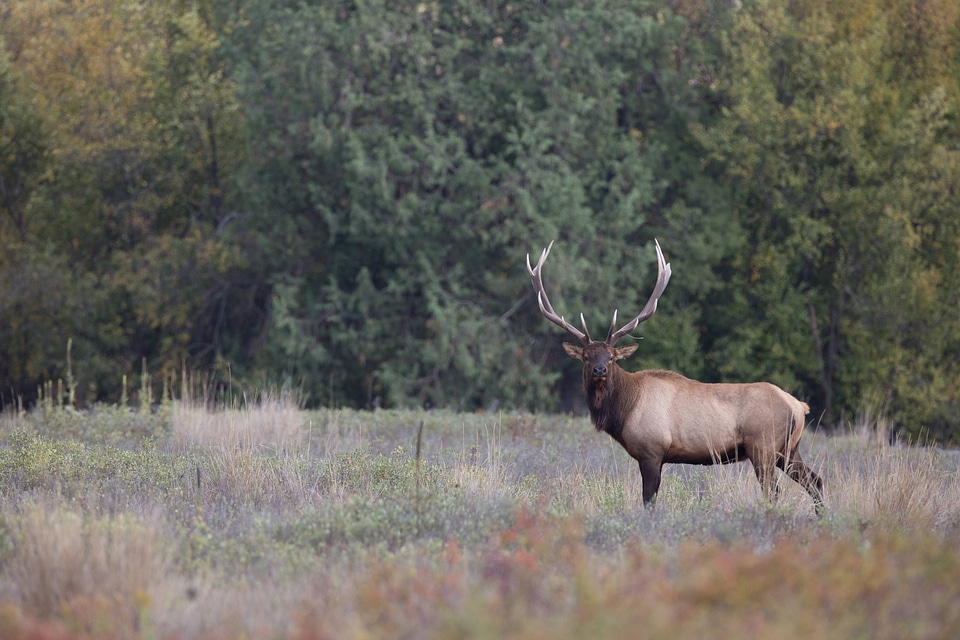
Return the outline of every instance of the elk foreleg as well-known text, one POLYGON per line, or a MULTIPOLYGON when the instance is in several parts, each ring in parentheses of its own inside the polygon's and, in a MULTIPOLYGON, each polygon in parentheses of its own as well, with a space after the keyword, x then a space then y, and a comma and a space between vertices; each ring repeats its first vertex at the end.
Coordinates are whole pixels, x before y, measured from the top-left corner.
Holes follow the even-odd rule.
POLYGON ((642 493, 644 506, 650 507, 654 506, 661 481, 662 467, 662 461, 655 459, 643 459, 639 461, 639 465, 642 481, 642 493))

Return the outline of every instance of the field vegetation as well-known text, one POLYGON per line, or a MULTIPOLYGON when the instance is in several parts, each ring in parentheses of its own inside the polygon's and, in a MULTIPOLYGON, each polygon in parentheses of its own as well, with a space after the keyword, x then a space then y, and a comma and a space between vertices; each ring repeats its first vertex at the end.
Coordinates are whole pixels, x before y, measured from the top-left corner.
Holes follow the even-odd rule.
POLYGON ((225 402, 212 400, 165 401, 151 411, 108 405, 85 411, 45 404, 33 412, 5 412, 0 423, 0 636, 6 638, 563 638, 612 637, 941 638, 960 634, 960 480, 954 452, 890 442, 882 418, 869 414, 837 434, 807 433, 802 452, 826 482, 828 513, 817 519, 808 495, 786 480, 778 504, 765 503, 748 464, 714 468, 669 466, 655 510, 641 508, 639 475, 631 458, 584 418, 546 414, 387 410, 303 410, 295 395, 278 393, 225 402))

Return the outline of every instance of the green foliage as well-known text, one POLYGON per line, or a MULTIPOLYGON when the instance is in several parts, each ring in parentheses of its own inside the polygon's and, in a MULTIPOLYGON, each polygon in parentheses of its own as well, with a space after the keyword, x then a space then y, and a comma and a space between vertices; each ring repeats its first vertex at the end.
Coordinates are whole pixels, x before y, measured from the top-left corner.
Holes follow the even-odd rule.
POLYGON ((182 500, 189 485, 184 479, 192 468, 192 461, 186 456, 173 458, 146 446, 133 451, 106 446, 86 446, 74 440, 57 440, 23 431, 17 431, 9 436, 9 447, 0 450, 0 475, 3 479, 5 490, 20 493, 56 490, 60 495, 77 500, 92 500, 109 506, 114 500, 123 505, 134 494, 159 496, 166 495, 175 503, 178 496, 182 500), (87 494, 92 488, 94 495, 87 494))
MULTIPOLYGON (((576 367, 556 360, 555 344, 531 303, 521 256, 560 236, 550 280, 588 311, 638 307, 647 291, 633 284, 651 273, 649 214, 664 191, 656 174, 670 139, 644 138, 655 129, 653 110, 667 111, 665 88, 683 84, 662 67, 683 21, 640 1, 585 9, 573 3, 484 7, 455 2, 428 5, 409 2, 392 5, 241 3, 226 42, 251 138, 261 151, 244 168, 243 199, 256 220, 264 279, 272 284, 270 314, 259 356, 261 368, 302 379, 316 402, 362 404, 557 407, 550 388, 562 363, 572 378, 576 367)), ((696 333, 659 352, 693 354, 696 333)), ((701 215, 674 194, 674 208, 688 217, 701 215)))
POLYGON ((12 67, 4 38, 0 32, 0 228, 3 234, 23 241, 27 240, 27 205, 34 190, 41 180, 48 163, 48 143, 42 116, 27 98, 29 90, 24 87, 21 79, 17 78, 12 67))
POLYGON ((960 168, 958 6, 953 0, 897 0, 715 3, 618 0, 608 3, 305 1, 174 2, 10 0, 0 32, 0 404, 37 403, 42 386, 64 379, 72 406, 131 400, 148 413, 161 385, 185 365, 243 385, 299 387, 311 406, 579 409, 579 367, 559 350, 557 330, 537 313, 522 258, 557 239, 545 279, 555 306, 569 318, 581 312, 598 335, 615 308, 626 318, 644 303, 653 280, 652 240, 658 237, 675 271, 656 317, 635 332, 645 340, 628 368, 665 367, 705 381, 771 380, 808 401, 828 425, 842 423, 867 404, 880 404, 903 433, 957 441, 960 422, 960 254, 956 188, 960 168), (154 386, 133 385, 145 363, 154 386))
POLYGON ((944 415, 955 412, 953 398, 957 383, 955 323, 932 322, 957 305, 956 266, 952 227, 956 217, 945 212, 946 201, 956 202, 943 185, 956 179, 958 146, 947 136, 955 103, 945 88, 923 80, 906 84, 886 53, 900 36, 900 25, 884 16, 878 3, 816 3, 795 7, 758 1, 739 13, 724 41, 723 81, 731 102, 714 125, 698 127, 698 139, 739 188, 734 201, 752 251, 737 258, 729 283, 731 304, 722 310, 732 331, 714 344, 716 356, 734 378, 758 375, 810 394, 828 423, 861 407, 867 397, 882 396, 896 421, 914 434, 931 429, 946 437, 944 415))
POLYGON ((145 7, 129 2, 92 2, 81 5, 44 0, 36 3, 17 0, 6 9, 0 35, 6 40, 0 70, 0 147, 4 148, 2 176, 10 189, 0 228, 0 270, 2 274, 0 320, 4 338, 0 351, 0 382, 29 404, 42 381, 64 376, 63 348, 72 337, 76 392, 82 402, 119 398, 122 375, 136 373, 143 357, 156 369, 177 370, 187 361, 211 363, 223 346, 219 333, 229 317, 225 309, 231 274, 240 266, 239 256, 219 233, 226 219, 224 185, 242 157, 239 118, 228 81, 216 57, 217 39, 193 8, 177 3, 145 7))

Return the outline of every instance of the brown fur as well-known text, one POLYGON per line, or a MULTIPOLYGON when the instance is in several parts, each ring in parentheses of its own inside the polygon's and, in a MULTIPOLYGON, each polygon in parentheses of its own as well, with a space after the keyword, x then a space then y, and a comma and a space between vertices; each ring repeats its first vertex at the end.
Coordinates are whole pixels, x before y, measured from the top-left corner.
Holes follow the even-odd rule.
POLYGON ((650 297, 639 314, 618 329, 615 311, 606 340, 602 342, 591 339, 581 313, 582 331, 573 326, 552 308, 542 281, 542 269, 553 243, 543 250, 534 268, 527 255, 527 267, 541 312, 546 318, 578 339, 582 346, 564 343, 565 353, 583 362, 583 381, 586 400, 595 428, 610 434, 640 464, 644 504, 654 503, 659 488, 663 463, 712 464, 750 460, 766 497, 775 497, 777 490, 774 467, 778 467, 807 490, 812 497, 818 514, 823 508, 822 480, 800 459, 799 445, 809 407, 781 389, 769 383, 734 384, 707 384, 691 380, 673 372, 656 370, 628 374, 615 363, 633 354, 638 345, 617 348, 615 343, 653 315, 673 272, 656 240, 657 281, 650 297))
POLYGON ((643 500, 648 504, 655 502, 664 463, 711 464, 750 460, 766 496, 773 499, 777 492, 774 467, 778 467, 809 492, 819 514, 823 504, 822 481, 800 458, 799 445, 809 407, 770 383, 736 384, 708 384, 695 381, 670 371, 655 370, 630 373, 623 370, 615 361, 633 353, 635 346, 620 350, 601 342, 592 342, 584 347, 564 343, 566 353, 584 362, 583 378, 585 397, 594 426, 614 438, 639 462, 643 484, 643 500))

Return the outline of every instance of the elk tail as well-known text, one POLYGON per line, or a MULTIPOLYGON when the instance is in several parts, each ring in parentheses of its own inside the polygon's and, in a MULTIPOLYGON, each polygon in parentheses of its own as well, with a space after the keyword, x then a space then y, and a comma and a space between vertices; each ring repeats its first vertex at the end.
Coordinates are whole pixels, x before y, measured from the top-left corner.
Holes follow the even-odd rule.
POLYGON ((794 409, 791 427, 789 433, 786 454, 788 462, 792 460, 798 448, 805 426, 805 417, 809 412, 809 406, 807 403, 798 401, 794 409))

